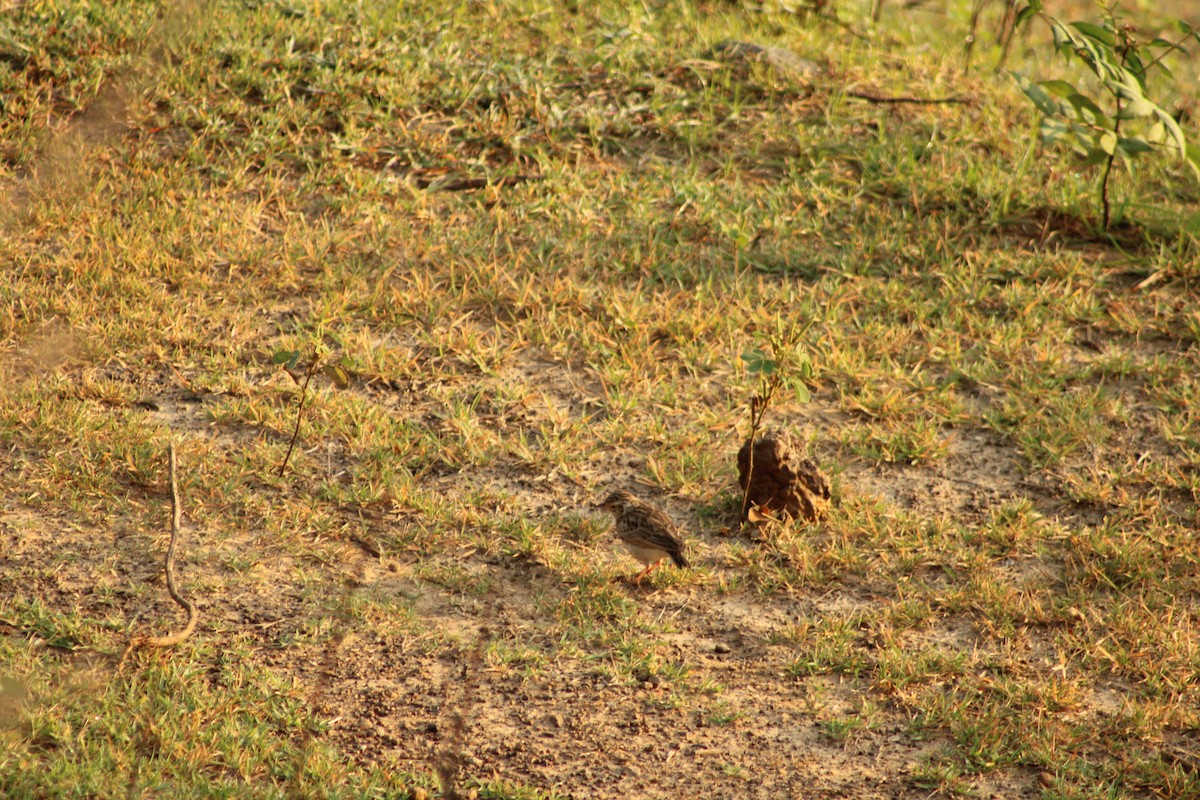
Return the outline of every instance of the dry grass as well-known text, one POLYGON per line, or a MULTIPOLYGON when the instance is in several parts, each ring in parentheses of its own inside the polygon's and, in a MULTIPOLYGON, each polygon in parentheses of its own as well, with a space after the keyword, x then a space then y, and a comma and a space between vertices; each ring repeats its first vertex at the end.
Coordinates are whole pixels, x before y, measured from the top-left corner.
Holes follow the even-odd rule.
MULTIPOLYGON (((1094 176, 1061 153, 1027 149, 1033 114, 981 44, 966 74, 958 44, 965 11, 886 8, 883 25, 862 39, 810 17, 718 4, 514 3, 145 4, 23 3, 0 13, 0 178, 6 186, 0 276, 0 794, 7 796, 622 796, 903 797, 971 793, 1052 798, 1183 797, 1200 790, 1196 675, 1200 673, 1200 516, 1196 181, 1178 164, 1154 161, 1116 183, 1121 225, 1109 236, 1094 228, 1094 176), (738 356, 771 341, 790 341, 813 366, 808 404, 783 397, 768 421, 801 433, 833 480, 836 506, 821 525, 773 527, 757 542, 726 531, 739 512, 734 463, 754 382, 738 356), (694 570, 661 570, 639 591, 592 503, 612 484, 629 485, 664 506, 687 531, 694 570), (178 578, 200 611, 200 631, 177 651, 134 654, 121 671, 115 665, 131 635, 174 627, 160 572, 170 512, 167 443, 177 443, 186 522, 178 578), (705 51, 727 37, 790 47, 820 65, 809 79, 717 63, 705 51), (317 354, 346 372, 348 387, 315 377, 287 471, 277 476, 295 425, 299 388, 271 358, 282 350, 317 354), (879 105, 851 97, 854 92, 969 98, 967 104, 879 105)), ((1035 37, 1019 43, 1009 66, 1041 74, 1058 67, 1035 37)), ((859 9, 843 7, 842 20, 867 34, 859 9)))

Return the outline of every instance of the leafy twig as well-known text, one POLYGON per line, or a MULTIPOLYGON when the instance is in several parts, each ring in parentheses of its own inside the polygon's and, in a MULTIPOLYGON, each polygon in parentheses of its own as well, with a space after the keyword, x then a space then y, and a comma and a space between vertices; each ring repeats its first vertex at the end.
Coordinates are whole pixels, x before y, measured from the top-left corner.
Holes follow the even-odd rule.
POLYGON ((1100 25, 1081 21, 1065 23, 1045 13, 1042 0, 1028 0, 1015 17, 1015 26, 1037 17, 1050 27, 1054 37, 1054 48, 1069 60, 1078 60, 1093 74, 1102 93, 1094 99, 1075 83, 1062 80, 1033 81, 1017 73, 1012 73, 1022 91, 1041 112, 1040 137, 1043 141, 1065 141, 1082 156, 1084 165, 1104 165, 1097 185, 1104 229, 1112 223, 1109 184, 1118 155, 1129 169, 1133 160, 1146 152, 1173 150, 1200 177, 1200 149, 1190 143, 1175 117, 1148 95, 1147 84, 1153 67, 1170 76, 1162 60, 1169 53, 1182 50, 1182 41, 1200 36, 1200 32, 1181 22, 1177 23, 1185 37, 1176 43, 1160 38, 1140 40, 1135 30, 1118 16, 1118 5, 1106 6, 1100 25))
MULTIPOLYGON (((1111 209, 1109 195, 1109 178, 1119 149, 1114 146, 1107 156, 1101 182, 1101 194, 1103 226, 1106 231, 1109 227, 1111 216, 1111 209)), ((1115 49, 1120 59, 1120 68, 1126 68, 1130 52, 1136 50, 1136 45, 1125 29, 1120 29, 1117 35, 1119 43, 1115 49)), ((1123 110, 1122 95, 1118 92, 1115 96, 1115 111, 1112 132, 1116 142, 1120 143, 1120 132, 1123 110)), ((1143 78, 1145 73, 1145 67, 1142 71, 1143 78)))
MULTIPOLYGON (((299 435, 303 412, 307 396, 307 391, 312 378, 319 364, 320 358, 315 352, 306 372, 302 386, 296 414, 296 421, 286 454, 278 470, 278 476, 283 477, 288 463, 293 452, 299 435)), ((296 380, 293 370, 298 353, 288 353, 290 357, 285 367, 291 377, 296 380)))
MULTIPOLYGON (((754 444, 761 427, 762 421, 770 404, 771 400, 781 381, 777 373, 761 378, 759 392, 751 398, 750 409, 751 426, 748 441, 748 457, 746 475, 746 484, 740 510, 739 521, 744 524, 749 515, 750 489, 752 483, 754 464, 754 444)), ((773 369, 774 362, 766 362, 771 364, 773 369)))
MULTIPOLYGON (((738 522, 744 524, 748 518, 754 466, 754 444, 762 426, 763 420, 778 390, 785 386, 794 390, 802 401, 808 401, 809 395, 802 378, 812 376, 812 366, 806 359, 798 365, 797 375, 785 374, 784 365, 769 356, 760 348, 743 352, 742 359, 746 362, 748 370, 759 377, 758 391, 750 400, 750 433, 746 444, 748 456, 744 490, 738 522)), ((782 349, 777 345, 771 349, 777 354, 782 349)))

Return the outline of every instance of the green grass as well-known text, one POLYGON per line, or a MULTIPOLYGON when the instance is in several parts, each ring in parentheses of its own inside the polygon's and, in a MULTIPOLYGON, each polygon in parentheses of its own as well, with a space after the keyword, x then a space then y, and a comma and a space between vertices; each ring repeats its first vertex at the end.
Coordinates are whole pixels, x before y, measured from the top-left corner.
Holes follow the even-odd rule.
MULTIPOLYGON (((950 3, 945 15, 888 3, 875 29, 858 3, 834 4, 855 35, 815 17, 719 3, 218 3, 26 2, 0 12, 0 178, 6 190, 0 216, 0 794, 11 796, 407 797, 440 793, 438 762, 449 751, 458 789, 497 798, 669 793, 676 751, 739 749, 690 775, 700 795, 731 795, 769 774, 772 747, 794 763, 875 763, 892 794, 1031 793, 1047 798, 1182 797, 1197 791, 1200 558, 1196 552, 1200 315, 1196 302, 1200 187, 1181 163, 1151 159, 1113 179, 1119 224, 1107 235, 1096 227, 1095 170, 1028 143, 1034 113, 1008 76, 994 73, 988 30, 965 72, 961 44, 970 3, 950 3), (833 478, 836 504, 820 524, 771 527, 755 540, 727 533, 738 508, 735 461, 755 384, 739 354, 775 342, 793 343, 813 366, 808 404, 783 397, 766 422, 795 430, 833 478), (637 486, 686 528, 694 570, 660 569, 638 589, 593 505, 611 484, 637 486), (200 631, 182 647, 119 658, 131 636, 178 624, 159 576, 170 516, 167 442, 177 442, 186 515, 179 579, 200 610, 200 631), (729 37, 788 47, 822 65, 812 80, 718 63, 705 51, 729 37), (283 350, 343 367, 348 386, 314 378, 287 471, 277 476, 295 424, 300 388, 271 358, 283 350), (954 104, 872 104, 853 92, 966 99, 954 104), (753 736, 808 727, 819 735, 751 746, 753 736), (457 710, 467 723, 456 740, 446 721, 457 710)), ((1041 78, 1064 70, 1036 31, 1018 40, 1007 66, 1041 78)), ((1194 60, 1174 63, 1182 109, 1197 78, 1194 60)), ((809 788, 845 793, 832 771, 809 788)))

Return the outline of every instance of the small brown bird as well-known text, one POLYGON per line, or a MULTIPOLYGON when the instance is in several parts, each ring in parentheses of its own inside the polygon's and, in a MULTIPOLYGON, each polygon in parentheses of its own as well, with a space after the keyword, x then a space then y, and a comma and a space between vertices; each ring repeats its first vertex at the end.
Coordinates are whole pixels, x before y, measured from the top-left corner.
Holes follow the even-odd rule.
POLYGON ((645 565, 645 569, 634 578, 634 582, 639 585, 642 578, 664 558, 670 557, 677 566, 684 568, 691 566, 683 554, 684 546, 673 522, 666 514, 625 490, 617 490, 612 493, 598 506, 614 514, 616 535, 633 555, 645 565))

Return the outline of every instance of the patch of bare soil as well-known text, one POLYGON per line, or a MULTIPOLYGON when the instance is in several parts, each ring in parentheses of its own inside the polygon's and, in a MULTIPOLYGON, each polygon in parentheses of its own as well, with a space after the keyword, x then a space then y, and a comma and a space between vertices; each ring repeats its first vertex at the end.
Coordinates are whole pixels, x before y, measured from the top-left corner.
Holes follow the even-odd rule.
MULTIPOLYGON (((465 598, 416 579, 417 564, 384 563, 353 546, 341 547, 332 586, 349 577, 350 587, 330 590, 393 596, 411 601, 418 633, 389 636, 357 631, 354 622, 337 621, 337 637, 329 644, 278 646, 311 621, 316 608, 290 585, 296 563, 287 557, 266 560, 241 579, 230 580, 202 544, 204 533, 191 530, 180 578, 202 611, 198 639, 231 637, 261 642, 262 664, 299 681, 311 695, 315 712, 332 723, 327 736, 354 761, 428 771, 448 752, 462 777, 518 783, 575 798, 639 797, 670 798, 699 793, 707 797, 903 798, 916 796, 912 772, 939 744, 911 742, 903 715, 886 711, 878 728, 839 740, 828 734, 822 722, 856 712, 866 689, 851 679, 788 675, 793 649, 772 640, 819 599, 739 594, 714 597, 699 589, 657 591, 618 584, 649 622, 669 621, 668 632, 653 636, 658 656, 686 667, 688 685, 721 684, 720 693, 680 692, 664 681, 614 678, 606 652, 562 655, 548 602, 570 591, 550 570, 529 561, 490 562, 473 555, 461 563, 469 571, 487 572, 493 583, 485 594, 465 598), (548 660, 530 674, 489 664, 479 647, 493 641, 510 641, 546 654, 548 660), (456 733, 455 715, 463 718, 462 733, 456 733), (198 587, 223 587, 206 595, 198 587)), ((76 529, 35 512, 8 508, 0 528, 5 552, 0 590, 36 596, 49 605, 100 617, 128 612, 142 625, 170 624, 176 612, 167 599, 133 602, 115 587, 133 582, 160 583, 151 538, 76 529), (21 575, 47 575, 30 584, 21 575)), ((820 597, 820 604, 851 602, 842 596, 820 597)), ((241 553, 254 548, 252 540, 235 542, 241 553)), ((34 631, 6 631, 10 635, 36 635, 34 631)))
MULTIPOLYGON (((507 637, 552 653, 554 635, 537 622, 536 588, 519 569, 503 569, 502 579, 479 601, 473 623, 465 623, 446 597, 420 597, 421 617, 447 634, 447 645, 433 652, 399 639, 349 638, 340 646, 326 680, 321 706, 336 721, 330 736, 355 759, 403 765, 432 765, 443 751, 453 751, 467 776, 521 783, 577 798, 674 797, 699 792, 711 797, 814 797, 895 798, 913 796, 912 771, 937 745, 915 745, 900 735, 904 719, 889 720, 874 731, 841 742, 826 734, 820 720, 854 712, 862 703, 863 689, 851 681, 825 677, 797 678, 786 674, 793 648, 770 643, 773 636, 794 620, 802 600, 761 600, 747 596, 707 598, 698 592, 628 590, 647 618, 672 620, 671 631, 658 637, 659 655, 686 666, 689 684, 717 683, 727 687, 716 696, 673 697, 671 686, 655 679, 622 681, 604 673, 605 654, 554 658, 531 676, 489 667, 476 652, 478 638, 507 637), (455 714, 465 720, 461 737, 455 736, 455 714)), ((386 591, 414 587, 407 580, 379 576, 371 564, 362 576, 386 591)))

